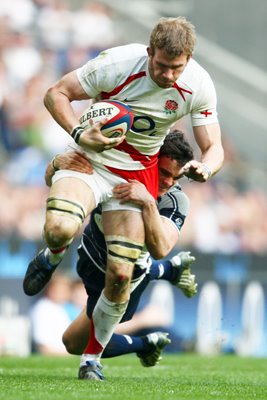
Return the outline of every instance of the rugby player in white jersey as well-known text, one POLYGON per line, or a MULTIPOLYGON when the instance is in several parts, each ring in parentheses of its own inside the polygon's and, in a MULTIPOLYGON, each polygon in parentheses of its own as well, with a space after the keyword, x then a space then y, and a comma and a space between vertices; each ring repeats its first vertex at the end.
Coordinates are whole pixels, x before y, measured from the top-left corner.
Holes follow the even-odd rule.
POLYGON ((93 333, 90 337, 87 360, 97 365, 104 349, 127 307, 130 290, 130 282, 134 265, 140 254, 145 241, 145 230, 140 207, 129 202, 122 204, 111 195, 114 186, 133 178, 144 184, 152 195, 156 198, 158 185, 157 153, 170 127, 183 116, 190 113, 195 139, 201 151, 201 162, 194 160, 185 165, 184 172, 193 179, 203 182, 220 169, 223 162, 223 152, 220 129, 216 111, 216 93, 210 76, 192 57, 196 39, 193 25, 182 17, 160 19, 152 31, 149 47, 139 44, 133 44, 106 50, 82 67, 64 76, 47 91, 44 102, 52 116, 74 139, 79 149, 84 151, 91 161, 95 172, 91 175, 82 174, 72 171, 57 171, 47 201, 47 208, 44 237, 47 246, 29 265, 27 273, 31 274, 32 280, 24 281, 24 292, 30 295, 38 293, 46 283, 45 277, 40 287, 40 279, 35 280, 31 272, 56 268, 85 218, 101 202, 103 211, 103 229, 108 251, 105 287, 94 310, 91 322, 93 333), (100 133, 105 121, 84 129, 79 126, 79 122, 71 104, 73 100, 98 99, 120 100, 128 104, 134 113, 134 124, 125 138, 107 138, 100 133))

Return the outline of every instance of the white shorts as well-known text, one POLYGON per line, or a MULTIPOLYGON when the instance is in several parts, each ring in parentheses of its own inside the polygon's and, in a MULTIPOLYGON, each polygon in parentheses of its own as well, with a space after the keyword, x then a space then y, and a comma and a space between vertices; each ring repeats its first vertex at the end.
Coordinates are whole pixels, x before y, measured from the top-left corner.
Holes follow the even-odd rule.
POLYGON ((52 179, 52 184, 59 180, 63 178, 67 178, 72 177, 79 179, 86 183, 93 191, 95 197, 96 205, 101 203, 103 211, 124 210, 129 210, 142 212, 140 206, 134 204, 129 202, 129 203, 120 204, 119 200, 113 198, 113 194, 112 191, 115 186, 121 183, 127 183, 127 181, 119 176, 112 173, 104 167, 102 169, 94 164, 94 169, 93 174, 87 174, 69 170, 60 170, 56 171, 52 179))

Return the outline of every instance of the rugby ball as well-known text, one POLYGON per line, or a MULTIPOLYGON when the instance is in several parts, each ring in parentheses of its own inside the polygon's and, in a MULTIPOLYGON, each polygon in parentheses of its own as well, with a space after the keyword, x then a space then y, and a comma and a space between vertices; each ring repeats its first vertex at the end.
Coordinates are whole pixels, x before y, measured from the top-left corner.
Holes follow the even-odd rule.
POLYGON ((106 116, 108 118, 108 122, 101 128, 102 133, 107 137, 111 138, 123 136, 128 132, 132 125, 133 121, 133 115, 131 110, 129 106, 119 101, 112 100, 110 101, 99 101, 93 104, 85 110, 80 118, 80 122, 81 126, 85 128, 103 120, 106 116))

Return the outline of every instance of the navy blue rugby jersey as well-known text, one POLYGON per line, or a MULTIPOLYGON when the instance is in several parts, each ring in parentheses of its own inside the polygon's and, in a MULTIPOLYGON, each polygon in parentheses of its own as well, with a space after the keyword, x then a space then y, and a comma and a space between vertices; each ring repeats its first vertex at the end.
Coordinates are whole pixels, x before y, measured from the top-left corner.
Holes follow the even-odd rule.
POLYGON ((184 223, 185 219, 188 214, 189 208, 189 200, 186 194, 182 190, 180 184, 176 184, 171 188, 162 196, 158 198, 158 206, 159 212, 162 217, 168 218, 171 222, 175 224, 176 228, 180 231, 184 223))

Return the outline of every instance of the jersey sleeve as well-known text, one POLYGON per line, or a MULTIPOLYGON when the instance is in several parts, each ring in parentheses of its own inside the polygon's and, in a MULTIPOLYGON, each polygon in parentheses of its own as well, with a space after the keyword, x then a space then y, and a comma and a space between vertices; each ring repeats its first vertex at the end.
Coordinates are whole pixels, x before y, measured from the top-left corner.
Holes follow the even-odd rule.
POLYGON ((181 190, 179 186, 176 186, 159 199, 158 204, 159 213, 163 217, 168 219, 174 224, 176 228, 180 231, 183 225, 189 210, 189 200, 185 193, 181 190))
POLYGON ((101 94, 106 93, 111 93, 126 82, 130 75, 134 75, 143 70, 147 60, 147 54, 146 45, 135 43, 134 44, 118 46, 102 51, 99 55, 76 70, 77 77, 82 87, 89 97, 97 100, 101 100, 101 94))
POLYGON ((99 94, 104 91, 104 92, 108 92, 114 89, 114 87, 117 85, 115 72, 116 68, 114 67, 112 57, 108 51, 104 51, 95 58, 89 61, 84 65, 76 70, 77 76, 82 87, 89 97, 97 99, 99 94))
POLYGON ((207 73, 202 80, 200 91, 199 89, 194 99, 193 110, 192 108, 191 116, 192 126, 199 126, 211 124, 218 123, 217 108, 217 97, 215 88, 212 80, 207 73))

